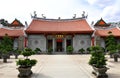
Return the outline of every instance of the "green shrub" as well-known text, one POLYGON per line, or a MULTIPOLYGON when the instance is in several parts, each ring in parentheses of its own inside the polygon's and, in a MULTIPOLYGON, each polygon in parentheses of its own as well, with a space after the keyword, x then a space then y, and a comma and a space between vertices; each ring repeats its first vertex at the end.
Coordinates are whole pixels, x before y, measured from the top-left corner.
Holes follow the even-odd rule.
POLYGON ((91 56, 89 62, 89 64, 94 66, 98 68, 100 68, 105 67, 107 59, 106 61, 106 59, 103 51, 101 47, 99 46, 92 46, 91 49, 91 56))
POLYGON ((34 66, 37 62, 37 60, 33 59, 32 60, 28 59, 24 59, 24 60, 19 59, 16 64, 19 65, 21 66, 19 67, 27 68, 25 67, 30 67, 34 66))
POLYGON ((34 51, 36 52, 34 53, 38 53, 42 51, 41 50, 40 48, 36 48, 34 51))
POLYGON ((82 48, 80 49, 79 50, 80 53, 84 53, 86 51, 82 48))
POLYGON ((25 68, 34 66, 37 62, 37 60, 33 59, 29 59, 28 56, 30 56, 34 54, 36 52, 32 51, 33 50, 29 48, 25 48, 23 52, 22 53, 23 56, 27 58, 23 59, 20 59, 17 61, 16 62, 17 65, 19 65, 19 67, 25 68))
POLYGON ((73 47, 72 46, 68 46, 67 48, 67 52, 68 54, 72 54, 73 52, 73 47))
POLYGON ((29 48, 25 48, 22 53, 23 56, 27 57, 32 55, 36 53, 33 51, 31 51, 33 50, 29 48))
POLYGON ((53 49, 51 48, 48 49, 48 54, 52 54, 53 49))

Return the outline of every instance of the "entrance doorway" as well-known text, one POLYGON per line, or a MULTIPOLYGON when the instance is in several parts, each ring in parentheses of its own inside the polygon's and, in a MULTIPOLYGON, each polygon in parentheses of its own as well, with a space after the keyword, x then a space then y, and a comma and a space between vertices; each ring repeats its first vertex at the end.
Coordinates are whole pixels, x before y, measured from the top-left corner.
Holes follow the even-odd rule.
POLYGON ((72 46, 72 40, 71 39, 67 39, 66 42, 66 44, 67 48, 68 46, 72 46))
POLYGON ((47 43, 48 43, 48 46, 47 46, 49 50, 51 48, 52 50, 53 46, 53 42, 52 39, 49 39, 47 43))
POLYGON ((56 44, 57 52, 62 52, 63 51, 62 48, 62 44, 63 40, 61 39, 57 39, 56 42, 57 46, 56 44))

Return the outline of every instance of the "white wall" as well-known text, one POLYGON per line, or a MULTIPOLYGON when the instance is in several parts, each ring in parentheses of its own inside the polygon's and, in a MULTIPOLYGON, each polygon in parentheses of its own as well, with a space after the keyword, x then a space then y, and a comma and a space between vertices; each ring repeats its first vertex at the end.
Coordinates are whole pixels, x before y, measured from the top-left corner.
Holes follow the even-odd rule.
POLYGON ((39 48, 43 51, 46 51, 46 39, 44 35, 29 35, 28 38, 28 47, 34 50, 35 48, 39 48))
POLYGON ((13 49, 17 49, 18 47, 18 38, 15 38, 13 44, 13 49))
POLYGON ((100 40, 100 46, 105 48, 105 41, 102 37, 100 40))
POLYGON ((73 47, 75 52, 78 52, 79 49, 84 48, 85 49, 91 46, 91 39, 90 35, 75 35, 73 38, 73 47))

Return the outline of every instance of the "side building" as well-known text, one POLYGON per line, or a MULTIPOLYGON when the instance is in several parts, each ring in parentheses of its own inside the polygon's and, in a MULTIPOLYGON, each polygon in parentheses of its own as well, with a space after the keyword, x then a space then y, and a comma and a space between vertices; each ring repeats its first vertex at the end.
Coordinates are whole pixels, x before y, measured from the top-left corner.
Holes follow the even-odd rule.
POLYGON ((11 24, 6 24, 6 25, 5 27, 2 23, 0 29, 0 41, 6 34, 13 39, 13 49, 22 49, 20 50, 24 49, 25 45, 25 41, 24 37, 25 39, 24 26, 19 20, 15 19, 11 24))
POLYGON ((93 34, 94 36, 94 43, 95 45, 99 45, 104 48, 106 47, 106 40, 105 40, 107 36, 111 35, 108 33, 111 32, 111 33, 115 38, 117 43, 120 43, 120 28, 119 27, 114 25, 113 27, 113 24, 110 24, 106 23, 101 17, 101 19, 97 21, 94 25, 95 30, 93 34))
POLYGON ((33 49, 38 48, 39 48, 43 51, 41 52, 47 52, 49 48, 52 48, 53 49, 53 53, 56 52, 66 52, 66 47, 68 46, 72 46, 74 48, 74 52, 78 52, 78 50, 82 48, 86 49, 91 46, 92 37, 91 37, 93 32, 95 31, 90 27, 85 18, 81 18, 65 19, 53 19, 39 18, 35 17, 37 18, 33 18, 31 23, 28 28, 27 28, 25 32, 26 32, 28 40, 28 47, 33 49))

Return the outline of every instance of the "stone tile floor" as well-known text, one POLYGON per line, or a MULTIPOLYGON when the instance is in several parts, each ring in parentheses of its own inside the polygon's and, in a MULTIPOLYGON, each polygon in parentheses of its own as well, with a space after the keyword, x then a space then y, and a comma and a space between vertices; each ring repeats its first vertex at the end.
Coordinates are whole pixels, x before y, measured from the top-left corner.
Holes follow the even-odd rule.
MULTIPOLYGON (((33 74, 30 78, 96 78, 91 74, 92 70, 92 69, 90 65, 88 65, 88 61, 90 57, 90 55, 34 55, 29 58, 37 59, 38 63, 32 68, 33 74)), ((18 59, 14 59, 14 56, 11 56, 11 59, 8 59, 8 63, 2 63, 2 59, 0 59, 0 78, 18 78, 17 76, 19 72, 18 71, 16 68, 17 68, 16 64, 16 60, 18 59)), ((119 62, 114 62, 113 59, 109 58, 109 56, 106 56, 108 60, 107 65, 107 67, 111 68, 107 71, 107 73, 109 77, 110 78, 120 78, 120 59, 119 57, 119 62)), ((19 59, 25 58, 23 56, 19 56, 19 59)))

